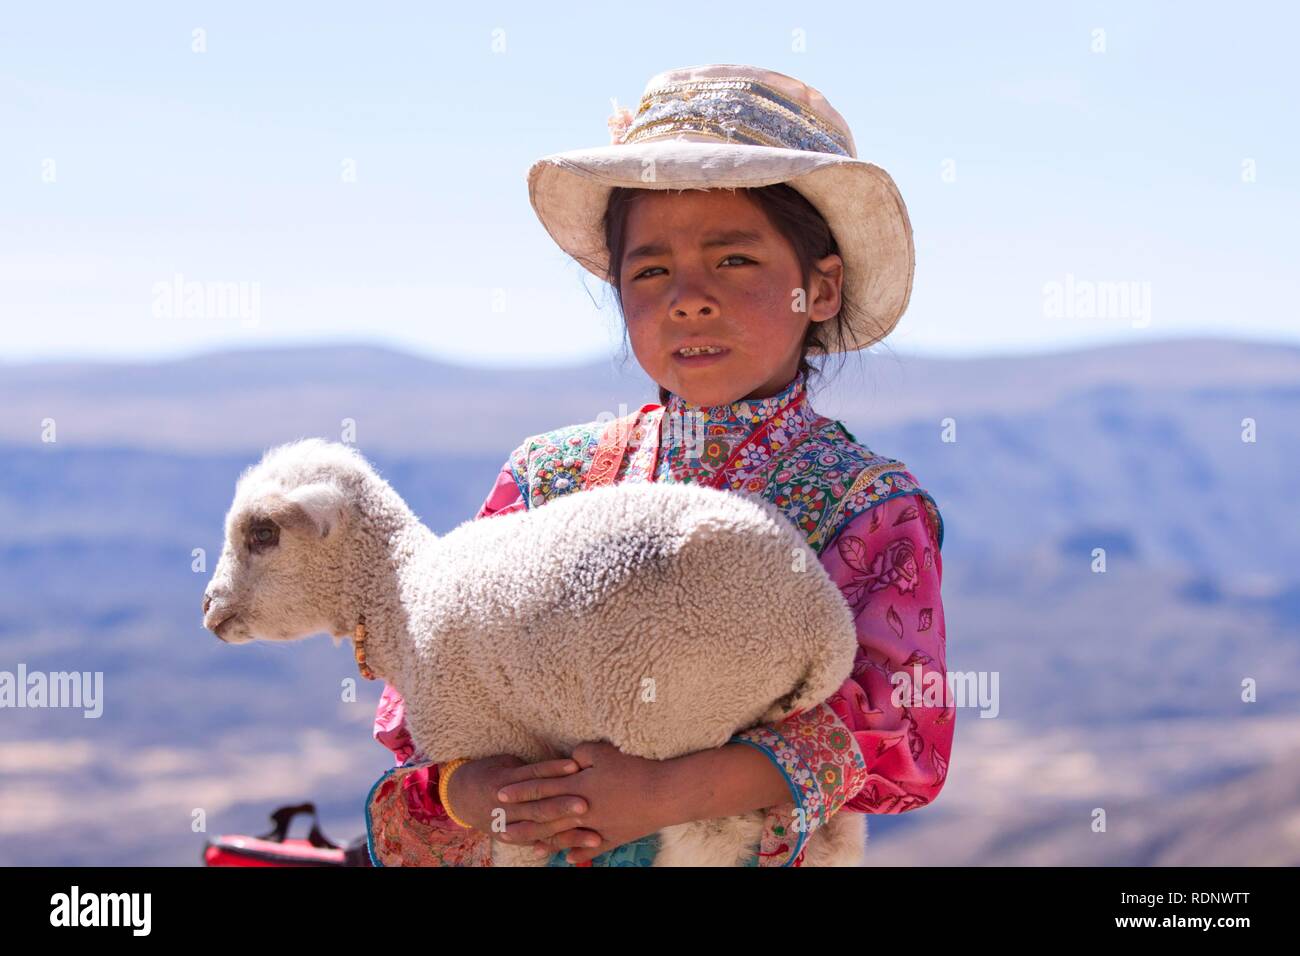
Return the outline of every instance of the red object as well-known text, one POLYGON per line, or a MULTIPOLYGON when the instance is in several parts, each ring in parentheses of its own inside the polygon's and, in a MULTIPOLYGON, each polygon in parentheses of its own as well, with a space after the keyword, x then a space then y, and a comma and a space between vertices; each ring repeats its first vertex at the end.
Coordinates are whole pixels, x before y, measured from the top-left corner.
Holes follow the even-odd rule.
POLYGON ((274 826, 270 832, 259 836, 223 835, 205 843, 203 854, 204 865, 212 867, 226 866, 245 867, 304 867, 369 865, 368 858, 365 863, 355 862, 355 853, 329 840, 321 831, 313 803, 280 807, 270 815, 274 826), (291 821, 300 814, 311 814, 313 824, 307 839, 288 839, 287 834, 291 821))

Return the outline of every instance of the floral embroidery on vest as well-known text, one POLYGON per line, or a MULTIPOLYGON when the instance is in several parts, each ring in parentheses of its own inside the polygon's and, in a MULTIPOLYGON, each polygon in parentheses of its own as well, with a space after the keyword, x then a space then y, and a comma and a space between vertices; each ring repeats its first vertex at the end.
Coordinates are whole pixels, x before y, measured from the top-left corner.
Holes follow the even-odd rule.
MULTIPOLYGON (((900 495, 920 494, 942 547, 944 525, 937 505, 900 460, 879 455, 854 440, 842 423, 817 414, 808 404, 803 376, 798 376, 777 396, 714 407, 691 406, 672 394, 668 406, 648 406, 621 421, 627 423, 627 448, 613 481, 648 481, 653 467, 656 480, 689 483, 716 478, 717 470, 744 437, 760 424, 783 414, 781 424, 745 450, 728 471, 726 487, 760 496, 778 506, 818 554, 852 518, 881 502, 900 495), (654 465, 648 460, 658 446, 654 465)), ((602 433, 614 424, 596 421, 554 429, 524 441, 511 456, 512 471, 529 508, 580 489, 596 458, 602 433)))

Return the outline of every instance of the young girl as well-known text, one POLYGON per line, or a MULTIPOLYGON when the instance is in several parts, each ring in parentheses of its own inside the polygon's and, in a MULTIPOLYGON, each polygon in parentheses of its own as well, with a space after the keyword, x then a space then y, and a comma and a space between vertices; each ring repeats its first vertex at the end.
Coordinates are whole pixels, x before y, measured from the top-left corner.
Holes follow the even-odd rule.
POLYGON ((396 691, 385 688, 374 732, 399 763, 374 785, 367 800, 367 839, 376 865, 490 865, 490 840, 529 844, 552 865, 648 865, 654 858, 659 828, 765 808, 767 823, 750 865, 801 865, 809 838, 836 813, 899 813, 928 804, 944 786, 956 710, 935 702, 931 688, 945 686, 945 625, 940 596, 942 523, 936 504, 900 461, 875 454, 837 422, 813 412, 807 391, 812 355, 859 350, 883 338, 896 324, 910 296, 914 251, 905 207, 889 175, 857 158, 849 127, 818 92, 788 76, 747 66, 715 65, 670 71, 650 80, 635 116, 625 109, 610 119, 613 145, 545 157, 528 175, 533 207, 559 245, 614 288, 637 361, 659 385, 659 400, 616 422, 572 425, 529 437, 510 454, 477 518, 506 514, 599 484, 647 481, 700 482, 769 499, 802 531, 855 612, 860 649, 851 675, 828 701, 776 724, 746 729, 722 747, 660 762, 625 756, 605 742, 583 742, 569 758, 528 764, 508 754, 435 766, 414 751, 396 691), (504 810, 504 831, 493 832, 493 811, 504 810))

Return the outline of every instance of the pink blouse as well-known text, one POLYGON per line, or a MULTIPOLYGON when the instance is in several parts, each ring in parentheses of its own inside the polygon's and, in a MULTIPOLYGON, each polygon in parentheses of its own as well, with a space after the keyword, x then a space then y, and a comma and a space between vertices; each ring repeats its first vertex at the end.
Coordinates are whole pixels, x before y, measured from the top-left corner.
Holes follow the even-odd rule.
MULTIPOLYGON (((821 550, 821 561, 855 613, 859 648, 851 675, 826 702, 776 723, 738 733, 732 741, 761 749, 785 775, 791 789, 792 802, 768 809, 759 853, 760 865, 800 865, 808 837, 840 810, 879 814, 901 813, 931 803, 940 791, 946 777, 956 715, 946 690, 944 614, 941 599, 942 564, 935 527, 919 494, 893 496, 852 518, 821 550), (901 687, 890 679, 901 671, 909 678, 901 687), (944 688, 941 705, 934 705, 934 687, 944 688)), ((388 814, 373 839, 385 841, 385 851, 411 864, 490 865, 490 837, 451 822, 437 800, 437 765, 420 766, 404 722, 404 703, 395 689, 386 686, 374 723, 374 737, 394 753, 398 765, 416 765, 381 779, 367 804, 396 799, 399 786, 405 813, 388 814)), ((527 507, 507 461, 476 518, 510 513, 527 507)))

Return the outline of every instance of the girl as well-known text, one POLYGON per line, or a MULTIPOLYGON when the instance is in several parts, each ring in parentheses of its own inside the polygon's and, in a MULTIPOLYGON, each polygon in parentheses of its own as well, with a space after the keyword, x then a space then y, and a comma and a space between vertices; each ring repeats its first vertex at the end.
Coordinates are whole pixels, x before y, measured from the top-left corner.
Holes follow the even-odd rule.
POLYGON ((628 757, 605 742, 584 742, 566 759, 527 764, 508 754, 435 766, 414 751, 395 690, 385 688, 374 734, 399 763, 374 785, 367 800, 367 840, 376 865, 490 865, 490 839, 532 844, 551 865, 649 865, 662 826, 765 808, 767 823, 749 865, 801 865, 809 837, 837 812, 900 813, 930 803, 944 785, 956 710, 933 698, 933 686, 945 687, 945 625, 940 596, 942 521, 935 503, 900 461, 872 453, 837 422, 813 412, 807 391, 812 355, 859 350, 883 338, 896 324, 910 296, 914 252, 906 210, 890 176, 857 157, 849 127, 818 92, 788 76, 747 66, 715 65, 670 71, 650 80, 636 114, 618 110, 610 122, 613 145, 545 157, 528 175, 533 207, 556 242, 614 289, 637 362, 659 385, 659 401, 612 423, 571 425, 528 438, 510 454, 477 518, 509 513, 596 485, 628 481, 701 482, 771 500, 802 531, 855 612, 860 648, 851 676, 828 701, 778 723, 744 730, 722 747, 660 762, 628 757), (494 811, 502 810, 505 827, 493 831, 494 811))

